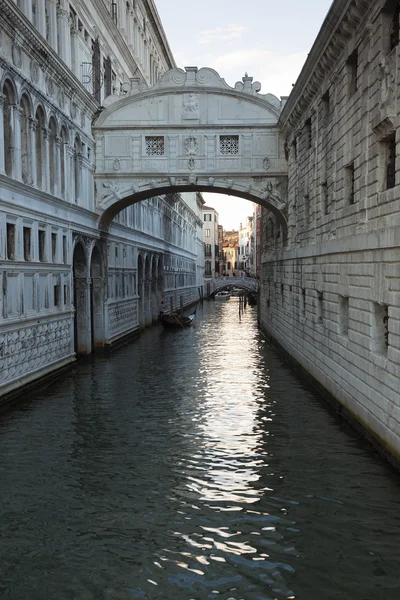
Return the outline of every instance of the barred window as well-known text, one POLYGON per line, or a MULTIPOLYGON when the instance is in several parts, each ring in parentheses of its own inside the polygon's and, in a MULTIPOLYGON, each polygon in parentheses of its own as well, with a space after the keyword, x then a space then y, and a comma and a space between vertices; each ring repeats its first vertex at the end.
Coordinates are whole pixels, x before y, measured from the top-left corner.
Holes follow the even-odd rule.
POLYGON ((160 156, 164 155, 164 136, 145 136, 146 150, 146 154, 149 156, 160 156))
POLYGON ((220 153, 224 155, 239 155, 239 135, 230 136, 226 135, 220 135, 220 153))

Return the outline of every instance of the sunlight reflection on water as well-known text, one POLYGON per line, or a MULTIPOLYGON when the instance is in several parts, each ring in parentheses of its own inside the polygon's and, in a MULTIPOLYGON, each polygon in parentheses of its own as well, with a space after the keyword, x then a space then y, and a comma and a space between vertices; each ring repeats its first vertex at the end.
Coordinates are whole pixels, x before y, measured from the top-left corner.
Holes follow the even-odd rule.
POLYGON ((249 309, 239 321, 237 302, 233 299, 223 304, 206 303, 199 311, 195 328, 172 333, 158 328, 145 332, 139 341, 91 364, 80 364, 71 375, 0 420, 0 528, 0 596, 6 600, 102 600, 155 599, 186 600, 276 600, 399 599, 398 571, 400 522, 399 513, 400 488, 398 478, 366 445, 345 428, 281 362, 258 334, 254 309, 249 309))

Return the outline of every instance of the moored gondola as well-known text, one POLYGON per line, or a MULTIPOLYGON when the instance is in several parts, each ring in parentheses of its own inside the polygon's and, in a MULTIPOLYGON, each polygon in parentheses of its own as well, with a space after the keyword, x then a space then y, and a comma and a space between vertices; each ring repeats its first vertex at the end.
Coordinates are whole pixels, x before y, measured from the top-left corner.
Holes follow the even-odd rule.
POLYGON ((187 316, 181 316, 174 313, 168 315, 164 315, 161 317, 161 321, 164 327, 169 328, 187 328, 191 326, 194 320, 196 314, 196 310, 193 313, 187 316))

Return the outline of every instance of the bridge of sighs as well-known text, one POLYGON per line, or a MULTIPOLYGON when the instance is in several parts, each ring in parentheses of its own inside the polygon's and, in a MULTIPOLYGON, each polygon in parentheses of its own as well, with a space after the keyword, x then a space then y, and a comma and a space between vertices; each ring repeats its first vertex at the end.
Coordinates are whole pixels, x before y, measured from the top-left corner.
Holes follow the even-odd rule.
POLYGON ((106 102, 106 107, 96 120, 93 128, 96 141, 96 171, 97 209, 99 216, 99 228, 104 232, 115 215, 129 205, 153 196, 189 191, 208 191, 240 197, 263 205, 274 213, 286 234, 286 184, 287 166, 284 150, 284 143, 279 134, 277 124, 284 100, 269 94, 260 94, 261 85, 246 75, 233 89, 214 70, 207 68, 188 67, 184 70, 173 69, 165 73, 153 87, 149 88, 138 80, 132 80, 130 92, 124 97, 110 96, 106 102))

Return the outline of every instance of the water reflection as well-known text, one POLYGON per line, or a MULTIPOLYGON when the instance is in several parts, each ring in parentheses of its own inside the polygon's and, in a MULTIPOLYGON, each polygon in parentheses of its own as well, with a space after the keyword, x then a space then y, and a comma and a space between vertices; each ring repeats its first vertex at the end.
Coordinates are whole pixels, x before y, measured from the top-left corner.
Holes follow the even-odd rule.
POLYGON ((214 599, 235 600, 306 599, 397 600, 400 593, 398 574, 400 520, 399 513, 400 488, 397 476, 361 441, 322 406, 267 347, 257 330, 254 310, 248 309, 239 320, 237 303, 233 299, 223 304, 205 304, 193 329, 174 333, 158 329, 147 331, 139 341, 94 364, 83 364, 39 398, 33 398, 0 420, 0 571, 0 596, 8 600, 79 599, 146 599, 197 600, 214 599))

